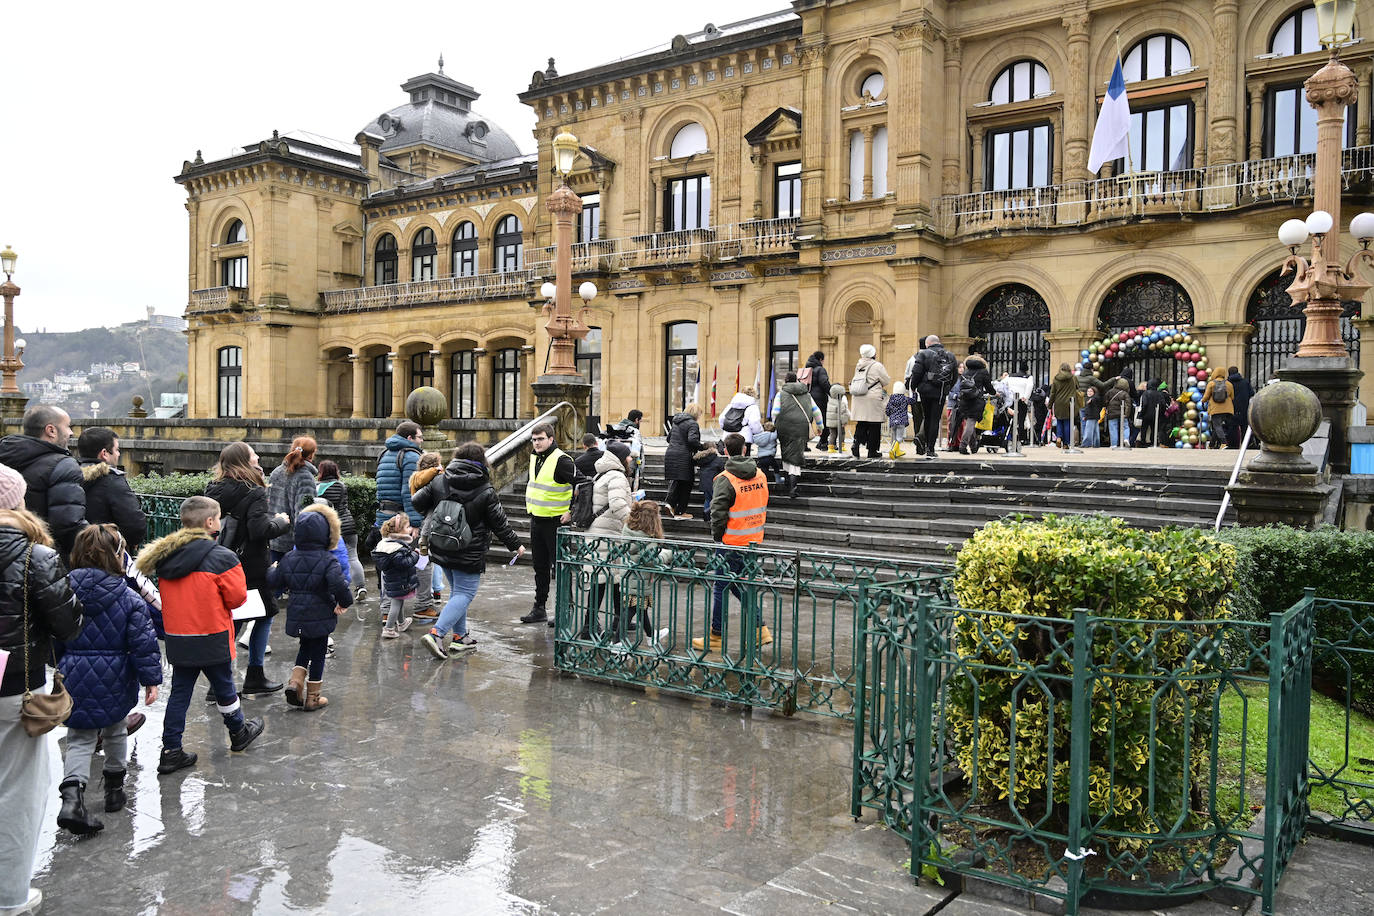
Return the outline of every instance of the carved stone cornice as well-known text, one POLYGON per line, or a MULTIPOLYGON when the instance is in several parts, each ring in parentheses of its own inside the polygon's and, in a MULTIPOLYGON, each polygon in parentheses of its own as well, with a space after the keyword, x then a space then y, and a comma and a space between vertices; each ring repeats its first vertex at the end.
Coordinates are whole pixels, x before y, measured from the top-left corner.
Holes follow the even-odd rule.
POLYGON ((1086 10, 1070 12, 1061 18, 1061 23, 1068 35, 1070 41, 1077 40, 1088 40, 1089 34, 1090 15, 1086 10))
POLYGON ((640 107, 635 107, 619 111, 620 121, 628 126, 636 126, 642 122, 644 115, 644 109, 640 107))
POLYGON ((821 40, 804 43, 798 42, 797 50, 801 57, 804 66, 809 67, 819 64, 823 59, 827 46, 826 41, 821 40))
POLYGON ((718 94, 718 98, 721 104, 726 107, 739 107, 742 103, 746 90, 742 85, 721 90, 718 94))
POLYGON ((932 43, 940 40, 944 36, 941 30, 931 19, 923 17, 910 22, 893 24, 892 31, 900 43, 907 43, 922 41, 932 43))

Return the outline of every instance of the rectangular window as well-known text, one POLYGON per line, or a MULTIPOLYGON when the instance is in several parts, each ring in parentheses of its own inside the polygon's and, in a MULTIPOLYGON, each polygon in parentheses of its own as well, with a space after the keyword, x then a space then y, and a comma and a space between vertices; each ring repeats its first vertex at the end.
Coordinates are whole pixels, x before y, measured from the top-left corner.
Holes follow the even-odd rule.
POLYGON ((499 419, 512 419, 520 416, 520 351, 517 347, 498 350, 495 357, 493 393, 495 417, 499 419))
POLYGON ((576 225, 576 243, 595 241, 601 238, 600 225, 601 206, 599 194, 582 195, 583 209, 579 215, 576 225))
POLYGON ((699 370, 697 349, 698 327, 695 322, 681 322, 666 326, 664 418, 670 418, 682 410, 686 404, 694 400, 699 370))
POLYGON ((864 169, 864 139, 861 131, 851 131, 849 137, 850 141, 849 172, 849 199, 853 201, 863 199, 864 169))
MULTIPOLYGON (((1192 159, 1192 140, 1191 133, 1193 106, 1191 102, 1182 102, 1132 112, 1131 119, 1130 137, 1133 165, 1136 171, 1176 171, 1190 168, 1192 159)), ((1118 172, 1123 171, 1125 163, 1118 162, 1118 172)))
POLYGON ((576 342, 576 368, 587 380, 591 386, 591 400, 590 411, 592 416, 599 418, 601 414, 601 369, 602 347, 602 328, 592 327, 586 338, 576 342))
POLYGON ((376 285, 392 284, 397 282, 397 261, 394 253, 389 257, 379 257, 374 263, 374 281, 376 285))
POLYGON ((710 228, 710 215, 711 191, 709 174, 669 180, 664 196, 664 231, 675 231, 710 228))
POLYGON ((411 280, 416 281, 436 279, 436 255, 431 253, 412 256, 412 273, 411 280))
POLYGON ((451 356, 451 394, 450 399, 452 417, 465 419, 475 417, 476 387, 476 354, 470 350, 454 352, 451 356))
POLYGON ((434 378, 433 355, 429 352, 425 351, 411 355, 410 361, 410 371, 409 390, 414 392, 415 388, 433 386, 434 378))
POLYGON ((246 289, 248 285, 248 258, 243 256, 226 259, 222 261, 222 285, 234 289, 246 289))
POLYGON ((242 347, 223 347, 218 352, 218 417, 242 417, 242 347))
POLYGON ((998 130, 989 133, 985 142, 985 189, 993 191, 1001 191, 1046 186, 1050 183, 1052 152, 1052 133, 1049 125, 1035 125, 998 130))
MULTIPOLYGON (((770 378, 764 382, 771 385, 771 390, 775 393, 780 390, 786 379, 788 373, 796 371, 798 364, 799 330, 799 317, 794 315, 775 318, 769 321, 769 354, 770 378)), ((762 392, 761 400, 768 397, 768 392, 762 392)), ((771 398, 767 406, 771 411, 771 398)))
POLYGON ((873 169, 872 184, 873 199, 880 199, 886 196, 888 188, 887 182, 888 162, 888 131, 886 127, 879 127, 873 133, 873 144, 872 165, 873 169))
POLYGON ((774 199, 774 218, 798 218, 801 214, 801 162, 791 162, 778 165, 775 170, 774 199))
MULTIPOLYGON (((1307 103, 1301 85, 1269 89, 1266 96, 1264 142, 1265 157, 1277 157, 1314 153, 1316 149, 1317 123, 1317 112, 1307 103)), ((1354 124, 1359 120, 1350 118, 1351 108, 1344 108, 1346 130, 1343 139, 1343 147, 1353 146, 1355 142, 1354 124)))

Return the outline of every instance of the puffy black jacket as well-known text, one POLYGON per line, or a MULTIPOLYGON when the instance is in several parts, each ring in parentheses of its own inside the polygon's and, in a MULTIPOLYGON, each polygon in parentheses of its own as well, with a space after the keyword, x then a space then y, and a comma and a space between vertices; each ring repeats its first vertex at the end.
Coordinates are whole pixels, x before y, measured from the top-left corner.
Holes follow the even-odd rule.
POLYGON ((324 512, 312 511, 299 514, 294 529, 295 547, 267 571, 267 580, 269 588, 290 591, 286 615, 286 636, 316 638, 333 633, 337 622, 335 606, 349 607, 354 599, 339 563, 331 549, 340 536, 337 518, 331 520, 324 512))
POLYGON ((239 553, 248 589, 261 589, 267 586, 268 547, 270 539, 279 536, 290 527, 291 522, 268 513, 266 489, 237 479, 224 478, 207 484, 205 495, 217 501, 221 507, 222 518, 234 514, 246 527, 248 541, 239 553))
POLYGON ((12 435, 0 440, 0 462, 21 473, 26 481, 25 507, 46 521, 62 557, 68 557, 77 533, 86 526, 86 497, 80 465, 67 449, 44 440, 22 435, 12 435))
POLYGON ((28 578, 29 617, 28 668, 26 673, 24 662, 24 573, 30 541, 20 530, 0 523, 0 648, 11 652, 0 688, 0 697, 22 694, 26 688, 39 689, 46 680, 45 666, 52 657, 51 639, 71 640, 79 634, 84 622, 81 603, 69 586, 66 570, 55 550, 34 544, 28 578))
POLYGON ((85 492, 86 521, 93 525, 112 523, 116 525, 125 539, 129 552, 135 554, 139 545, 147 539, 147 524, 137 496, 130 487, 124 472, 97 459, 84 459, 80 462, 85 492))
POLYGON ((340 479, 318 481, 315 487, 317 498, 321 497, 327 500, 338 516, 340 525, 340 535, 345 538, 353 536, 357 533, 357 526, 351 511, 346 487, 340 479))
POLYGON ((702 450, 699 422, 686 412, 680 412, 674 416, 670 422, 670 427, 664 459, 664 475, 667 480, 692 482, 695 478, 692 456, 702 450))
POLYGON ((57 644, 58 664, 75 704, 66 726, 81 729, 103 728, 121 720, 138 704, 138 687, 162 684, 162 655, 155 636, 151 610, 140 596, 126 585, 125 579, 95 568, 81 568, 71 571, 70 582, 82 603, 87 624, 75 639, 57 644))
POLYGON ((811 369, 809 388, 812 399, 824 416, 830 394, 831 381, 827 371, 820 362, 811 357, 807 361, 805 365, 811 369))
POLYGON ((463 504, 466 520, 473 537, 468 547, 458 558, 433 557, 442 566, 471 574, 484 572, 485 558, 493 535, 512 551, 518 550, 520 542, 510 526, 485 466, 463 459, 454 458, 447 466, 443 474, 438 475, 414 495, 414 506, 428 515, 444 498, 454 497, 463 504))
POLYGON ((982 417, 986 397, 995 397, 996 393, 986 363, 979 359, 970 356, 965 363, 964 381, 959 396, 959 409, 964 416, 978 418, 982 417))

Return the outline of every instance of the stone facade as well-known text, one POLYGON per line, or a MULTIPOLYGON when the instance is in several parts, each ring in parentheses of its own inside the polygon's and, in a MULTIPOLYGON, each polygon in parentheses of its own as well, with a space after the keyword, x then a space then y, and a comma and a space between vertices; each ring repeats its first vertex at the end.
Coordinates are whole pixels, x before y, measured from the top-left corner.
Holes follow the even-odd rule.
MULTIPOLYGON (((1040 375, 1077 355, 1111 323, 1191 323, 1213 362, 1268 376, 1289 345, 1266 295, 1284 252, 1273 237, 1279 223, 1311 210, 1311 160, 1293 90, 1324 61, 1299 10, 1283 0, 1191 0, 1055 5, 1003 0, 977 3, 798 0, 780 14, 677 37, 662 49, 574 74, 538 71, 520 97, 536 115, 537 155, 490 160, 441 136, 393 138, 374 120, 350 148, 315 148, 301 138, 275 138, 233 160, 187 163, 179 180, 189 189, 192 416, 217 415, 221 348, 242 346, 240 411, 247 416, 398 416, 410 383, 432 376, 464 415, 529 414, 547 346, 537 287, 552 276, 552 222, 542 203, 553 190, 551 138, 567 128, 584 149, 569 183, 590 207, 574 257, 575 282, 594 281, 599 293, 582 319, 602 333, 593 413, 611 420, 638 406, 653 430, 699 388, 705 401, 715 375, 719 411, 736 388, 823 349, 832 379, 847 382, 861 344, 871 342, 896 376, 924 333, 939 333, 958 353, 981 348, 999 371, 1028 356, 1040 375), (1118 30, 1133 111, 1143 112, 1131 174, 1085 169, 1098 104, 1115 61, 1118 30), (250 259, 246 290, 224 289, 222 260, 244 250, 250 259), (377 357, 393 353, 392 397, 377 397, 377 357), (221 245, 233 218, 249 224, 247 241, 221 245), (394 273, 381 267, 384 235, 396 240, 394 273), (519 261, 511 258, 511 216, 518 220, 519 261), (1281 334, 1263 347, 1250 338, 1281 334)), ((1372 47, 1363 41, 1342 51, 1360 81, 1344 158, 1345 221, 1373 204, 1372 47)), ((1352 303, 1346 333, 1368 332, 1370 320, 1352 303)), ((408 92, 445 89, 434 73, 406 83, 408 92)), ((1358 365, 1374 371, 1374 346, 1362 347, 1358 365)), ((1361 6, 1355 33, 1374 29, 1361 6)))

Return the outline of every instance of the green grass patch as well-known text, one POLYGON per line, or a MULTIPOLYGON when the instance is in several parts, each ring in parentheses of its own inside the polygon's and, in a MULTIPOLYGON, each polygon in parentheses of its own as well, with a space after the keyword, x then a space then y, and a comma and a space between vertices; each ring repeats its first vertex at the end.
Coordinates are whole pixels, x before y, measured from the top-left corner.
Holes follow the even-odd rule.
MULTIPOLYGON (((1310 796, 1312 810, 1338 817, 1350 816, 1357 819, 1374 804, 1374 720, 1358 711, 1347 711, 1344 705, 1317 693, 1312 694, 1309 745, 1313 784, 1310 796), (1335 784, 1320 784, 1323 775, 1339 782, 1335 784)), ((1246 805, 1263 805, 1267 757, 1268 687, 1260 684, 1246 684, 1241 691, 1228 690, 1220 703, 1220 732, 1218 738, 1218 798, 1231 800, 1233 810, 1243 784, 1246 805)))

